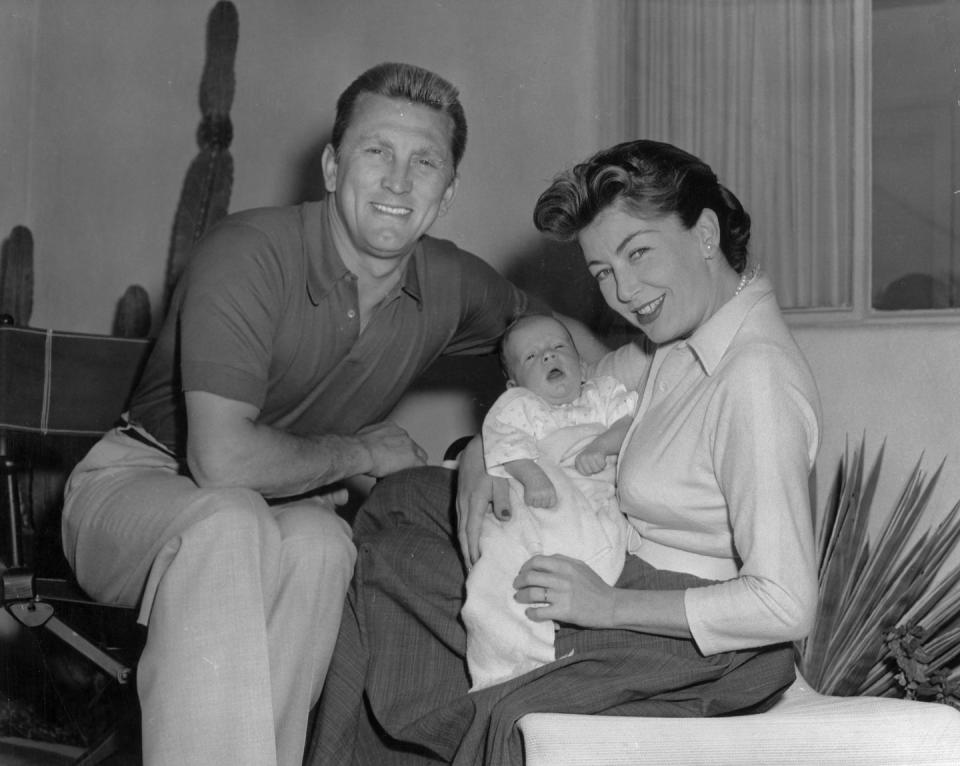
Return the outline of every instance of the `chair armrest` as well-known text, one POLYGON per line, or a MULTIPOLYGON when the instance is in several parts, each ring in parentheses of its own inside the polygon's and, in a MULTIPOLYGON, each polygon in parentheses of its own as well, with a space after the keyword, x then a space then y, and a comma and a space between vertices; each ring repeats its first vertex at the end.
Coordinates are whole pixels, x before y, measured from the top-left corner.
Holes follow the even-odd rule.
POLYGON ((527 766, 631 766, 639 764, 668 763, 674 766, 703 766, 734 763, 744 766, 794 766, 798 764, 849 766, 878 766, 882 764, 925 764, 929 766, 955 766, 960 763, 960 711, 942 704, 873 697, 831 697, 800 688, 788 693, 773 709, 762 714, 716 718, 648 718, 536 713, 525 715, 518 723, 524 739, 527 766))

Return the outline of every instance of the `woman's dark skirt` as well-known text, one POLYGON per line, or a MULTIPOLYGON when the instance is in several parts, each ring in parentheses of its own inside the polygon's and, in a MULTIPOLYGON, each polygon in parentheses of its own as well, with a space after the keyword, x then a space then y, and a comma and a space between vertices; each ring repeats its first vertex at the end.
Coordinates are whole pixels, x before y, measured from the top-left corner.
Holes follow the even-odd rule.
MULTIPOLYGON (((556 641, 558 661, 500 685, 470 693, 465 654, 465 630, 458 616, 465 596, 465 571, 456 540, 455 473, 438 467, 403 471, 379 482, 353 524, 359 555, 338 641, 316 716, 305 763, 315 766, 385 766, 441 763, 502 766, 523 763, 523 744, 515 722, 529 711, 634 716, 700 717, 760 712, 770 707, 794 678, 794 656, 791 644, 707 656, 701 655, 692 641, 619 630, 594 630, 561 626, 556 641)), ((617 586, 641 589, 680 589, 706 583, 693 575, 657 570, 630 555, 617 586)))

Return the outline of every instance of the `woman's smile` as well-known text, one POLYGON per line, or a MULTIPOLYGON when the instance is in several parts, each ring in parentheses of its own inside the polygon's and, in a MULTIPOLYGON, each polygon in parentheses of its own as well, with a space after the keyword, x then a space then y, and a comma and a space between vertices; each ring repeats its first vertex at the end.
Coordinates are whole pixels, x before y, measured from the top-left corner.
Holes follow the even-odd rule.
POLYGON ((655 320, 659 315, 665 299, 665 294, 661 294, 659 297, 631 310, 634 315, 641 324, 649 323, 655 320))

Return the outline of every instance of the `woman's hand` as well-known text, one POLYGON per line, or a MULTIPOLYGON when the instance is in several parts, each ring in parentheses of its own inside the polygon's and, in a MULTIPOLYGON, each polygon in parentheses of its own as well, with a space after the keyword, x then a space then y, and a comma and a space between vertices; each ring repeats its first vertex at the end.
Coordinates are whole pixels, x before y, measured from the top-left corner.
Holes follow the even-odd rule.
POLYGON ((498 519, 505 521, 511 517, 508 484, 506 479, 490 476, 486 471, 483 457, 481 436, 477 435, 469 443, 461 453, 458 471, 457 506, 458 520, 458 539, 463 557, 469 569, 480 557, 479 544, 480 531, 483 516, 491 510, 498 519))
POLYGON ((589 628, 613 628, 614 605, 617 589, 605 583, 585 562, 558 554, 548 556, 534 556, 523 565, 513 583, 516 590, 514 598, 521 603, 545 605, 529 607, 525 612, 528 617, 535 621, 555 620, 589 628))

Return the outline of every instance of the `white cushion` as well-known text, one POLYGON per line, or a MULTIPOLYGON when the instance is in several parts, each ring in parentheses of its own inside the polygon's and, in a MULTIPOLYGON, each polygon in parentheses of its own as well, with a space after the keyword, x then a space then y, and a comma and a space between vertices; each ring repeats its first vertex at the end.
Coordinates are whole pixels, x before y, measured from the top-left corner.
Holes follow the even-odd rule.
POLYGON ((530 713, 518 721, 524 740, 526 766, 633 766, 637 764, 659 764, 700 766, 721 764, 766 766, 806 764, 954 766, 960 765, 960 711, 946 705, 889 698, 824 696, 814 691, 799 677, 775 706, 763 714, 717 718, 657 718, 530 713))

